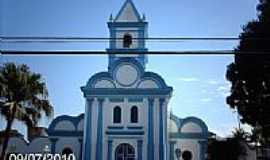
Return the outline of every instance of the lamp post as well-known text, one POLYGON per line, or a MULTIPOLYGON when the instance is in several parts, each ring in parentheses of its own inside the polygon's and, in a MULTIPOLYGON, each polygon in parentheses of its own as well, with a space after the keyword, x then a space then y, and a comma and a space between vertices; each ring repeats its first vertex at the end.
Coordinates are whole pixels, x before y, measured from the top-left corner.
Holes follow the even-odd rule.
POLYGON ((178 160, 180 160, 181 154, 181 149, 180 148, 176 148, 175 151, 176 156, 178 160))
POLYGON ((45 153, 49 153, 50 151, 49 146, 47 145, 45 145, 43 149, 43 150, 45 153))

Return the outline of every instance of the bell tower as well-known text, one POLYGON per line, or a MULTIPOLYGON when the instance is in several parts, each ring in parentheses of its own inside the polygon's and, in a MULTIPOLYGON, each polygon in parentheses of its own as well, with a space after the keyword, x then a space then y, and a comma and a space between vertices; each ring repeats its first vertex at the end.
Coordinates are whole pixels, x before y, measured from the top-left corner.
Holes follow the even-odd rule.
POLYGON ((109 48, 106 50, 109 55, 109 69, 113 62, 120 58, 125 57, 132 57, 139 61, 144 67, 147 62, 147 58, 145 54, 147 52, 147 48, 145 46, 145 38, 147 38, 147 30, 148 24, 145 20, 145 15, 141 16, 138 12, 132 0, 126 0, 119 12, 115 18, 111 15, 108 24, 110 35, 110 39, 109 48))

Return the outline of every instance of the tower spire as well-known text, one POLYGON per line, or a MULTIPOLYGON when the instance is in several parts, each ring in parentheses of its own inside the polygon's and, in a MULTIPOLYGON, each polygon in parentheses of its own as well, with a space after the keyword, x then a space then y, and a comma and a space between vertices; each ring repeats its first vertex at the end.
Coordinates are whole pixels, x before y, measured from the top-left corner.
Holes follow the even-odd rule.
POLYGON ((110 32, 110 43, 109 47, 106 51, 110 54, 109 57, 109 66, 116 60, 120 58, 126 57, 130 57, 135 59, 140 62, 144 67, 148 59, 144 53, 147 52, 147 48, 145 46, 145 40, 147 37, 147 30, 148 24, 145 20, 145 15, 141 16, 135 6, 132 0, 126 0, 118 13, 114 19, 111 15, 109 20, 108 25, 110 32), (117 53, 126 53, 121 55, 117 53))
POLYGON ((118 13, 115 19, 116 22, 137 22, 141 21, 141 18, 139 13, 134 4, 132 0, 126 0, 118 13))

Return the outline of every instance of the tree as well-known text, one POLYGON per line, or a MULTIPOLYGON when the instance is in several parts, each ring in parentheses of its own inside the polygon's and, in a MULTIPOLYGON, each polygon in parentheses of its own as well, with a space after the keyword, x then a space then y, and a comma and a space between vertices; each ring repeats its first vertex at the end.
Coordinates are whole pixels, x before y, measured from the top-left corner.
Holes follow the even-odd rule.
POLYGON ((233 134, 233 138, 237 139, 237 140, 245 142, 249 140, 251 135, 242 128, 237 128, 232 132, 233 134))
POLYGON ((219 140, 215 138, 209 138, 208 147, 208 156, 207 160, 237 160, 241 157, 243 157, 247 155, 247 151, 245 147, 246 143, 247 138, 248 140, 249 134, 250 133, 245 132, 244 129, 240 128, 236 128, 232 133, 233 135, 232 137, 221 140, 219 140))
POLYGON ((231 95, 227 97, 227 102, 231 108, 236 109, 241 117, 241 122, 251 125, 260 135, 254 137, 259 137, 261 142, 266 144, 269 143, 270 129, 270 28, 270 0, 260 0, 260 1, 257 7, 258 14, 258 18, 249 22, 243 27, 243 31, 240 35, 240 42, 235 51, 235 62, 228 66, 226 76, 228 80, 232 83, 231 90, 231 95))
POLYGON ((244 147, 241 143, 241 140, 237 138, 233 137, 234 138, 228 138, 224 140, 218 140, 214 139, 210 141, 209 140, 208 149, 208 160, 238 160, 240 156, 244 156, 246 155, 246 151, 244 147))
POLYGON ((30 71, 28 66, 24 65, 16 65, 13 63, 7 63, 0 66, 0 114, 4 116, 6 120, 6 126, 5 130, 2 150, 0 159, 2 160, 4 159, 12 127, 12 125, 15 119, 21 121, 25 123, 27 127, 31 127, 36 126, 38 122, 41 118, 43 112, 47 117, 51 117, 53 113, 53 109, 52 105, 48 102, 48 93, 44 82, 42 82, 42 78, 40 74, 34 73, 30 71))

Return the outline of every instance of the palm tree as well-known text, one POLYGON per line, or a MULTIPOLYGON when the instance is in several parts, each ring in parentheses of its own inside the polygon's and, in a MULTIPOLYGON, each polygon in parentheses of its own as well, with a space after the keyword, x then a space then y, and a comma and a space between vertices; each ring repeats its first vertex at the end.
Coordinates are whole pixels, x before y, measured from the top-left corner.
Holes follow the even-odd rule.
POLYGON ((12 125, 15 119, 21 121, 25 123, 27 127, 32 127, 36 126, 38 122, 41 118, 43 113, 45 113, 46 117, 51 117, 53 114, 53 109, 52 105, 48 102, 48 93, 45 85, 40 74, 34 73, 30 71, 28 66, 24 64, 22 65, 17 65, 13 63, 4 63, 0 68, 0 113, 6 120, 6 127, 3 142, 1 155, 0 160, 4 160, 5 155, 8 144, 11 128, 12 130, 12 125))
POLYGON ((250 133, 246 132, 244 129, 239 127, 240 128, 236 128, 234 129, 236 130, 232 131, 233 135, 233 139, 234 138, 238 140, 245 141, 245 142, 249 140, 251 136, 250 133))

